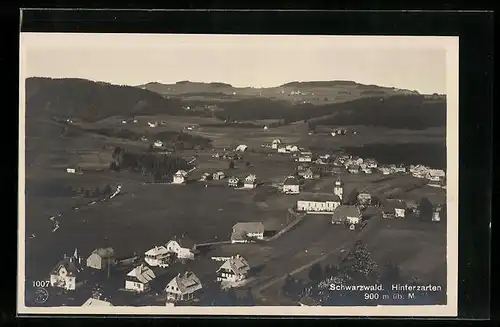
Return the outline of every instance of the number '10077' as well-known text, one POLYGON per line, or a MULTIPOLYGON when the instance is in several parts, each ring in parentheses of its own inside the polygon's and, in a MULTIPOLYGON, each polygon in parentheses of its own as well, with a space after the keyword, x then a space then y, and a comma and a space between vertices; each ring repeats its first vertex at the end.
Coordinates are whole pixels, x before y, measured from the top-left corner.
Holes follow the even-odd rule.
POLYGON ((50 282, 45 280, 35 280, 37 281, 33 281, 33 287, 38 287, 36 288, 43 287, 48 287, 50 284, 50 282))

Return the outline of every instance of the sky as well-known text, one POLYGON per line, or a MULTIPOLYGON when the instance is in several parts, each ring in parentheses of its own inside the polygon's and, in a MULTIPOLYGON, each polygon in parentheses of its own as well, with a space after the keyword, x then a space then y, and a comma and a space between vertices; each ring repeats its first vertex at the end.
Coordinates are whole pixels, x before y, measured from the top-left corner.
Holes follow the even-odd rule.
POLYGON ((294 81, 315 81, 350 80, 361 83, 415 90, 421 93, 446 93, 447 57, 447 45, 451 38, 441 37, 384 37, 302 36, 198 35, 112 34, 21 33, 21 72, 24 77, 82 78, 124 85, 138 85, 150 82, 171 83, 187 80, 197 82, 225 82, 237 87, 271 87, 294 81))

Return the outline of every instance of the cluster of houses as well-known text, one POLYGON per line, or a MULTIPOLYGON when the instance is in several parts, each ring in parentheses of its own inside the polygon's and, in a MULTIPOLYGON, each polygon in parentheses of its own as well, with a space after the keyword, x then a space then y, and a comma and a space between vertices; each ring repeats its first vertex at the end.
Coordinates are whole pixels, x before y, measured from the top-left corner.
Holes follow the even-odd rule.
MULTIPOLYGON (((164 245, 156 246, 145 252, 143 261, 133 261, 134 267, 127 273, 125 277, 123 290, 139 293, 149 292, 153 281, 159 276, 153 271, 154 267, 167 268, 175 259, 186 260, 194 260, 198 252, 195 243, 190 241, 186 238, 175 238, 164 245)), ((124 262, 116 259, 115 251, 111 248, 98 248, 93 251, 85 261, 76 250, 72 256, 65 256, 53 269, 50 273, 50 286, 68 291, 74 291, 85 283, 83 273, 86 270, 109 272, 111 268, 124 262)), ((179 273, 169 281, 163 289, 166 296, 166 305, 194 300, 203 288, 201 281, 194 272, 187 270, 182 273, 179 273)), ((228 257, 213 257, 214 260, 223 262, 215 272, 215 280, 221 283, 221 288, 237 287, 247 280, 250 270, 250 265, 240 254, 228 257)), ((231 243, 247 243, 256 240, 262 240, 264 236, 264 225, 259 222, 246 222, 237 224, 232 228, 231 243)), ((82 306, 108 306, 112 305, 109 301, 100 298, 100 294, 88 299, 82 306)))

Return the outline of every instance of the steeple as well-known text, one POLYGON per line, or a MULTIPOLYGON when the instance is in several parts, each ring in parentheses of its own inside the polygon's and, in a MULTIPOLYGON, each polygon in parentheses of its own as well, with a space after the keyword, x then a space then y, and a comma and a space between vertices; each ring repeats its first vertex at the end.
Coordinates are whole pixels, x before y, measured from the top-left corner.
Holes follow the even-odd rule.
POLYGON ((343 184, 340 178, 340 176, 338 176, 335 182, 334 187, 334 194, 338 196, 342 202, 343 200, 343 184))

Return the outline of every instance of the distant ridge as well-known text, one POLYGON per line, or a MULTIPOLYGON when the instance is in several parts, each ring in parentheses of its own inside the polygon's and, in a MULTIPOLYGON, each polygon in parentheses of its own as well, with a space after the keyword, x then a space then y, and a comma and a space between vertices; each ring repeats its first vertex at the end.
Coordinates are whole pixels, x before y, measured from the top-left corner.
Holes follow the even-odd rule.
POLYGON ((358 83, 353 81, 343 80, 334 80, 332 81, 305 81, 303 82, 295 81, 283 84, 279 87, 326 87, 347 86, 351 86, 362 85, 358 83))

